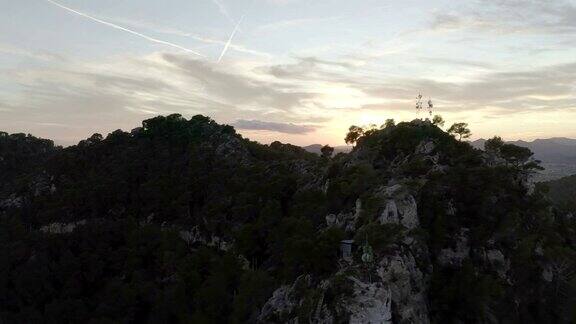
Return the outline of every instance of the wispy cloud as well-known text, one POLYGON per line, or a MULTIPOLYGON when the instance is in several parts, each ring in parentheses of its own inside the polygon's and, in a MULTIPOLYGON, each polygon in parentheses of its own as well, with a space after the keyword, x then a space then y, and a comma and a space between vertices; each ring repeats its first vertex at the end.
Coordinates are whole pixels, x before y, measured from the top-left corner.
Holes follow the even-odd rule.
POLYGON ((143 34, 107 21, 105 21, 100 19, 68 7, 61 4, 52 0, 45 0, 48 2, 67 11, 104 25, 115 29, 120 30, 139 37, 154 43, 160 44, 179 49, 184 51, 201 57, 205 57, 204 55, 197 52, 193 50, 173 43, 148 36, 143 34))
POLYGON ((475 61, 463 59, 457 59, 441 57, 423 57, 418 60, 426 64, 443 65, 456 66, 473 68, 486 69, 490 69, 494 68, 493 64, 483 62, 479 61, 475 61))
MULTIPOLYGON (((506 112, 547 111, 576 107, 576 100, 573 90, 576 85, 576 62, 565 64, 559 64, 531 70, 492 72, 475 78, 466 82, 446 82, 435 80, 419 78, 396 78, 378 85, 357 85, 371 96, 384 99, 400 100, 420 91, 431 95, 445 106, 450 106, 457 110, 466 109, 470 111, 496 107, 506 112)), ((363 108, 376 109, 381 105, 370 105, 363 108)))
POLYGON ((6 54, 18 56, 23 57, 27 57, 40 60, 53 62, 60 61, 65 61, 65 58, 63 56, 53 53, 45 51, 32 51, 24 49, 23 48, 4 43, 0 43, 0 54, 6 54))
POLYGON ((240 119, 231 125, 239 129, 248 130, 257 130, 270 131, 289 134, 307 134, 315 131, 317 127, 309 125, 298 125, 290 123, 283 123, 271 122, 256 120, 246 120, 240 119))
POLYGON ((308 102, 314 99, 317 95, 313 92, 301 91, 293 85, 287 84, 281 84, 257 79, 248 72, 233 72, 212 62, 195 60, 180 55, 162 54, 163 63, 169 63, 171 67, 177 69, 173 72, 196 81, 202 84, 206 92, 211 96, 216 98, 231 105, 250 105, 254 108, 270 110, 279 110, 285 113, 295 108, 304 106, 308 102))
POLYGON ((433 16, 431 27, 438 30, 478 30, 503 34, 561 34, 574 33, 576 29, 576 6, 573 2, 564 0, 547 1, 535 0, 512 0, 508 1, 496 0, 481 0, 474 6, 469 6, 448 12, 440 11, 433 16))
POLYGON ((217 7, 220 13, 228 20, 233 24, 235 23, 234 19, 231 16, 228 10, 228 9, 221 0, 212 0, 212 1, 217 7))
POLYGON ((322 17, 306 18, 302 18, 283 20, 278 21, 260 26, 257 29, 258 32, 275 32, 281 29, 292 28, 298 28, 296 27, 304 28, 308 28, 312 24, 328 23, 332 23, 342 17, 336 16, 332 17, 322 17))

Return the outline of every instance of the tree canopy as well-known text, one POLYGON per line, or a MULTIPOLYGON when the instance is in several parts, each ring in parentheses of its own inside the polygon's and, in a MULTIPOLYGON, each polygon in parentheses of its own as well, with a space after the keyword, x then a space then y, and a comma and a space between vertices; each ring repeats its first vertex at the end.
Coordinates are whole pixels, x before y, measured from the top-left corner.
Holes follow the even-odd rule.
POLYGON ((451 134, 458 135, 458 139, 460 140, 468 138, 472 135, 467 123, 455 123, 446 131, 451 134))

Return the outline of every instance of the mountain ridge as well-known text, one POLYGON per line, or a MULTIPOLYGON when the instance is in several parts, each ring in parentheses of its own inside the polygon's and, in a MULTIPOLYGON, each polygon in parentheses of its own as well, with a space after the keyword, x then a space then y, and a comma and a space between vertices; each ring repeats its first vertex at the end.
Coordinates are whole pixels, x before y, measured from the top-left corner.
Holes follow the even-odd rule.
POLYGON ((506 156, 479 151, 427 121, 402 122, 359 136, 351 153, 320 157, 296 146, 277 142, 265 146, 242 137, 230 126, 218 124, 206 116, 184 117, 174 114, 145 120, 142 127, 130 132, 116 131, 105 137, 98 133, 70 148, 57 148, 44 140, 7 134, 0 136, 0 174, 8 179, 0 191, 0 316, 6 323, 47 322, 105 322, 262 323, 313 322, 474 323, 478 322, 569 323, 574 293, 569 273, 556 270, 575 259, 574 220, 550 207, 542 193, 531 185, 530 175, 537 165, 526 150, 509 151, 506 156), (350 251, 341 245, 352 244, 350 251))

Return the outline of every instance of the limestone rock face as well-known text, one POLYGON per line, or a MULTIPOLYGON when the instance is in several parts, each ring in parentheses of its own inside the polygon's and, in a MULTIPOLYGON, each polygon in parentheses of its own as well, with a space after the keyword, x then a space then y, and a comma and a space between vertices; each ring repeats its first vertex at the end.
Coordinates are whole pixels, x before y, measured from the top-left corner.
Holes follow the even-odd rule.
POLYGON ((205 242, 204 238, 202 236, 197 227, 193 227, 192 229, 188 230, 183 230, 179 232, 179 235, 186 243, 191 244, 198 242, 205 242))
POLYGON ((356 199, 354 210, 347 212, 341 212, 337 214, 328 214, 325 218, 327 227, 336 227, 341 228, 348 232, 354 232, 356 224, 361 215, 362 211, 362 203, 360 199, 356 199))
POLYGON ((417 204, 415 198, 410 194, 405 189, 402 185, 394 185, 392 186, 380 188, 378 195, 384 199, 385 203, 385 207, 378 220, 382 224, 387 224, 392 223, 404 225, 407 229, 413 229, 419 226, 419 220, 417 212, 417 204))
POLYGON ((415 228, 419 225, 419 221, 417 213, 417 204, 415 198, 411 195, 406 195, 398 200, 397 204, 401 217, 400 221, 402 225, 403 225, 409 229, 415 228))
POLYGON ((461 266, 463 261, 469 257, 470 253, 470 248, 468 242, 467 229, 463 229, 456 238, 456 244, 455 248, 446 248, 441 250, 438 256, 438 261, 441 265, 446 266, 453 267, 457 267, 461 266))
POLYGON ((328 214, 325 218, 327 227, 337 227, 343 229, 347 232, 354 232, 358 218, 356 213, 348 212, 349 213, 342 212, 337 214, 328 214))
MULTIPOLYGON (((259 322, 263 323, 273 318, 282 318, 283 314, 287 314, 291 313, 294 308, 296 304, 295 296, 294 296, 293 286, 285 285, 275 290, 272 296, 265 304, 262 308, 258 320, 259 322)), ((297 322, 296 318, 289 322, 297 322)))
POLYGON ((249 157, 250 155, 248 151, 238 138, 231 136, 221 136, 220 142, 216 148, 215 152, 219 156, 225 161, 230 160, 241 161, 242 164, 248 163, 250 159, 249 157))
POLYGON ((430 154, 434 151, 435 147, 436 147, 433 141, 429 140, 425 140, 425 141, 420 142, 420 144, 416 147, 415 152, 417 154, 429 155, 430 154))
POLYGON ((542 278, 547 282, 552 282, 554 275, 551 269, 549 268, 545 268, 542 273, 542 278))
POLYGON ((454 205, 453 201, 449 201, 448 204, 446 212, 446 215, 451 216, 452 216, 456 215, 457 211, 454 205))
POLYGON ((396 200, 390 199, 386 201, 386 206, 380 217, 379 221, 383 224, 393 223, 395 224, 400 223, 398 208, 395 201, 396 200))
POLYGON ((21 207, 23 203, 23 199, 20 197, 18 197, 14 194, 11 195, 6 199, 0 201, 0 209, 16 208, 20 208, 21 207))
POLYGON ((261 310, 258 319, 260 323, 300 323, 304 320, 298 317, 304 304, 308 312, 305 323, 429 323, 427 294, 429 275, 418 268, 411 248, 399 247, 395 252, 382 256, 372 265, 367 268, 363 265, 353 264, 341 264, 340 271, 332 277, 318 283, 313 283, 310 276, 300 276, 292 285, 284 285, 277 289, 261 310), (331 293, 331 299, 326 298, 337 277, 349 287, 350 293, 339 293, 336 297, 331 293), (313 300, 308 299, 311 295, 315 296, 313 300))
POLYGON ((360 199, 357 199, 355 204, 354 217, 356 219, 360 217, 362 212, 362 203, 360 199))
POLYGON ((70 233, 74 231, 78 226, 84 225, 86 224, 86 220, 80 220, 80 221, 69 223, 52 223, 41 227, 39 231, 52 234, 61 234, 70 233))
POLYGON ((201 243, 211 247, 214 247, 218 249, 223 251, 227 251, 230 247, 230 243, 220 237, 213 235, 207 237, 203 235, 200 231, 197 226, 196 226, 188 230, 180 230, 179 233, 180 238, 188 244, 201 243))
POLYGON ((333 227, 338 225, 337 220, 338 220, 336 215, 332 214, 330 214, 325 217, 326 221, 327 228, 328 227, 333 227))
POLYGON ((347 307, 347 311, 350 312, 350 323, 357 324, 361 324, 392 323, 392 298, 390 289, 382 284, 381 282, 373 283, 365 283, 360 281, 355 278, 351 278, 354 282, 354 294, 352 299, 348 301, 347 307))
POLYGON ((506 275, 510 268, 510 260, 506 258, 500 250, 493 249, 486 251, 486 258, 491 267, 494 268, 500 277, 506 279, 506 275))
POLYGON ((324 184, 322 187, 322 192, 325 194, 329 193, 328 192, 328 190, 330 186, 330 180, 328 179, 324 184))
POLYGON ((426 277, 418 268, 414 257, 410 251, 402 250, 394 255, 386 256, 379 262, 377 272, 379 277, 383 284, 387 286, 391 294, 391 299, 394 306, 394 313, 398 319, 398 323, 429 323, 426 292, 427 288, 427 281, 426 277))
POLYGON ((307 323, 330 324, 342 321, 336 319, 341 319, 346 318, 349 314, 346 309, 348 303, 343 301, 342 296, 336 296, 336 300, 332 300, 331 308, 326 302, 326 293, 332 283, 328 280, 324 280, 319 283, 313 284, 309 275, 304 275, 297 278, 292 285, 284 285, 277 289, 269 300, 263 306, 257 319, 257 323, 307 323), (297 313, 304 307, 309 311, 305 319, 299 318, 297 313))

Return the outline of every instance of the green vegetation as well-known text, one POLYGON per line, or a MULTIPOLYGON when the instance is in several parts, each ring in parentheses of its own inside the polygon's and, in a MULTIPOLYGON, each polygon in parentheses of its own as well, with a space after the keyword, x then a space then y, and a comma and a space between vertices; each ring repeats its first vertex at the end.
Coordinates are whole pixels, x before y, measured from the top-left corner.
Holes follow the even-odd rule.
POLYGON ((448 133, 458 135, 458 139, 460 140, 468 138, 472 135, 467 123, 454 123, 447 131, 448 133))
POLYGON ((340 317, 334 319, 345 323, 345 314, 338 313, 337 304, 353 292, 348 276, 355 275, 354 265, 340 273, 339 249, 342 239, 354 239, 359 247, 367 242, 374 252, 374 268, 385 257, 410 252, 430 287, 426 292, 432 323, 492 321, 533 323, 569 321, 573 300, 572 260, 576 259, 576 220, 566 217, 566 210, 574 210, 572 178, 548 184, 548 192, 540 185, 532 193, 527 186, 529 176, 540 167, 529 150, 505 143, 497 137, 486 142, 485 152, 473 148, 464 140, 470 133, 466 124, 456 123, 445 133, 442 118, 396 123, 389 119, 383 126, 351 127, 345 141, 356 145, 352 153, 334 155, 331 146, 322 147, 322 157, 311 154, 299 147, 278 142, 264 145, 241 138, 231 126, 219 125, 204 115, 186 119, 178 114, 144 120, 142 127, 129 133, 118 130, 105 137, 98 133, 70 148, 56 148, 52 142, 20 134, 0 134, 0 318, 9 323, 46 322, 130 322, 255 323, 264 304, 280 285, 296 286, 299 299, 293 315, 301 322, 310 322, 321 303, 340 317), (381 189, 397 184, 416 201, 419 226, 410 230, 399 223, 381 224, 378 220, 388 199, 381 189), (441 262, 443 251, 457 248, 462 235, 469 250, 460 262, 441 262), (485 257, 488 250, 501 252, 508 264, 498 269, 485 257), (49 224, 78 225, 66 233, 49 233, 49 224), (352 223, 326 226, 326 215, 347 219, 352 223), (546 282, 543 272, 561 268, 546 282), (561 207, 551 208, 548 198, 561 207))
POLYGON ((538 185, 544 190, 547 191, 546 196, 560 209, 567 212, 571 212, 576 214, 576 175, 574 175, 551 181, 546 182, 538 185))

